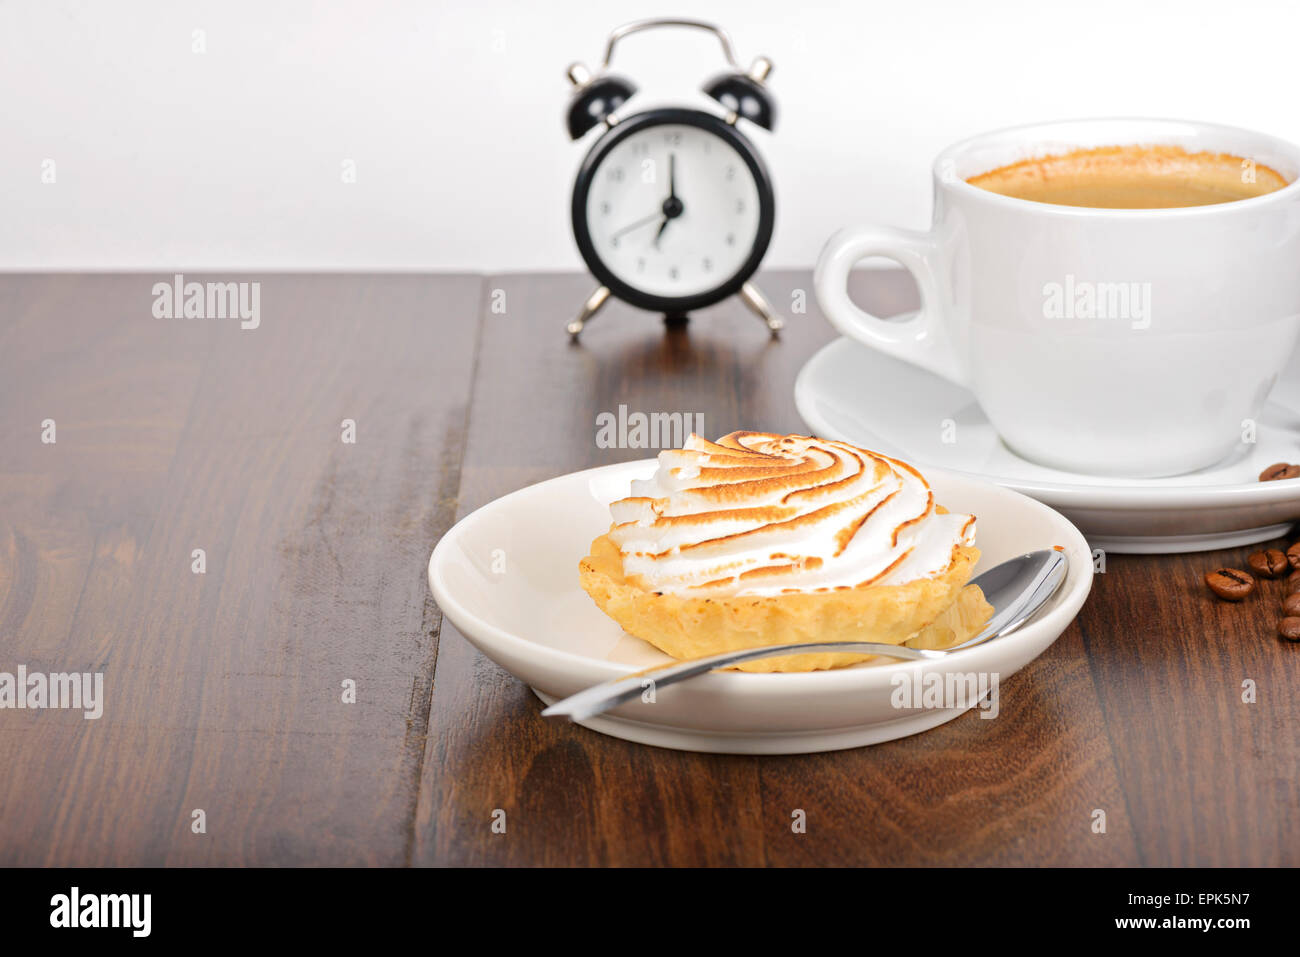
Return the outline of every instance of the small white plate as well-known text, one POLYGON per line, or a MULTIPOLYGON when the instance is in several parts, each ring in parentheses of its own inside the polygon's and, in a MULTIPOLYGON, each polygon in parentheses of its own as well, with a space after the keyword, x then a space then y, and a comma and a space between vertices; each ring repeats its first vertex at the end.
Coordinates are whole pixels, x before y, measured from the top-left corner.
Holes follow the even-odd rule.
MULTIPOLYGON (((891 676, 902 672, 921 682, 926 674, 997 674, 1001 682, 1043 652, 1072 621, 1090 591, 1093 569, 1091 551, 1079 531, 1057 513, 1017 493, 966 477, 926 470, 938 501, 951 509, 977 515, 978 572, 1027 551, 1061 545, 1070 563, 1067 581, 1035 618, 1011 634, 940 660, 878 663, 822 672, 783 674, 715 672, 663 690, 653 704, 635 700, 583 724, 593 730, 634 741, 682 750, 762 754, 815 752, 862 746, 906 736, 951 720, 970 707, 898 709, 891 702, 891 676)), ((596 607, 579 585, 578 564, 594 538, 609 527, 608 503, 627 494, 632 478, 649 478, 657 464, 653 460, 620 464, 567 475, 512 493, 472 513, 454 526, 433 549, 428 571, 432 591, 445 616, 483 653, 530 686, 546 704, 595 684, 671 660, 653 646, 626 633, 596 607)))
POLYGON ((1235 455, 1213 467, 1186 475, 1159 479, 1114 479, 1060 471, 1021 459, 1003 444, 974 397, 963 388, 842 337, 819 351, 802 369, 794 385, 797 409, 813 433, 897 456, 924 468, 935 466, 1015 489, 1061 511, 1085 533, 1093 546, 1114 552, 1153 553, 1191 552, 1250 544, 1282 536, 1300 515, 1300 481, 1258 482, 1259 472, 1274 462, 1300 462, 1300 354, 1294 356, 1273 390, 1257 425, 1254 444, 1243 443, 1235 455))

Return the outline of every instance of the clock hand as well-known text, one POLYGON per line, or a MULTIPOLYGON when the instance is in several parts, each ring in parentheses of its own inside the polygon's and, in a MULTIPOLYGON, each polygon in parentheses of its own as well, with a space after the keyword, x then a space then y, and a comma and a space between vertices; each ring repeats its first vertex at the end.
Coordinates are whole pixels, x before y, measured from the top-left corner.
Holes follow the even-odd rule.
POLYGON ((622 228, 611 235, 611 239, 616 239, 628 232, 641 227, 661 218, 664 214, 660 211, 655 213, 634 222, 622 228))
POLYGON ((653 243, 656 249, 659 247, 660 238, 661 238, 671 218, 665 215, 654 238, 653 243))
POLYGON ((684 205, 675 193, 675 154, 669 153, 669 179, 670 193, 661 206, 664 218, 657 232, 653 242, 655 248, 659 248, 660 240, 669 222, 684 213, 684 205))

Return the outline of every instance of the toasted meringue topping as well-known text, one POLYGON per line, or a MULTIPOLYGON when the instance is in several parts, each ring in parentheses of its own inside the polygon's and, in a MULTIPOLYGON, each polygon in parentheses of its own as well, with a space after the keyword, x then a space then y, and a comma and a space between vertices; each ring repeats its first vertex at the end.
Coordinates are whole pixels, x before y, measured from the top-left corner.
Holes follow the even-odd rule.
POLYGON ((958 546, 974 544, 975 517, 938 510, 928 483, 915 468, 897 460, 834 440, 741 431, 712 442, 692 434, 682 449, 660 452, 658 470, 650 480, 632 482, 631 495, 610 505, 615 525, 609 535, 621 549, 626 579, 644 589, 689 596, 763 596, 902 583, 943 574, 951 565, 958 546))

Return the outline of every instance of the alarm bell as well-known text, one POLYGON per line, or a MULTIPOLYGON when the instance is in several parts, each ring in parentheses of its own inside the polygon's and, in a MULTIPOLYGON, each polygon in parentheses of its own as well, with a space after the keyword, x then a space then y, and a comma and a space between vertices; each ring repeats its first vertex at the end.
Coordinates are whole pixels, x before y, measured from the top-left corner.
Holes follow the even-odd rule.
POLYGON ((636 92, 637 88, 632 82, 621 76, 611 74, 593 78, 582 65, 574 63, 569 69, 569 77, 577 88, 571 98, 567 116, 567 127, 571 139, 578 140, 596 125, 604 122, 636 92))
POLYGON ((731 114, 735 114, 771 132, 775 127, 775 103, 763 84, 772 67, 771 61, 759 56, 747 73, 728 72, 720 74, 709 80, 702 89, 710 97, 722 105, 731 114))

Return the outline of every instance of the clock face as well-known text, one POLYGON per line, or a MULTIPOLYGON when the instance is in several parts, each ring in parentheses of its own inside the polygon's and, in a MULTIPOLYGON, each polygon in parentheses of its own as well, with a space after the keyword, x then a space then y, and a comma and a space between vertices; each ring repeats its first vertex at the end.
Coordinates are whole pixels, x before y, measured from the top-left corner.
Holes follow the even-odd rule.
POLYGON ((668 301, 694 301, 695 306, 730 293, 755 269, 770 237, 772 222, 771 193, 756 157, 742 155, 743 140, 723 122, 707 114, 665 110, 670 116, 688 114, 693 122, 656 122, 647 114, 614 128, 611 145, 601 153, 598 145, 584 195, 575 197, 575 228, 581 212, 587 234, 584 254, 599 276, 601 266, 615 280, 614 291, 625 298, 668 301), (731 139, 742 142, 740 150, 731 139))

